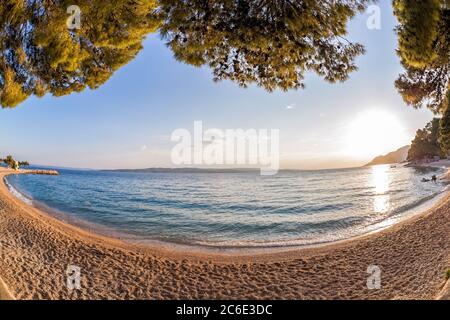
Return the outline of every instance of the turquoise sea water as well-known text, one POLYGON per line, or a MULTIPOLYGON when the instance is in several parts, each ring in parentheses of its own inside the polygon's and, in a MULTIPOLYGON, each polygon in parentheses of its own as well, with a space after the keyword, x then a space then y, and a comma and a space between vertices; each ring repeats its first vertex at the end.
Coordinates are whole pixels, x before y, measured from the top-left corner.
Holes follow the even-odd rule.
POLYGON ((75 224, 89 225, 117 233, 122 237, 139 240, 156 240, 182 244, 230 247, 263 247, 314 244, 342 239, 372 231, 389 224, 418 206, 442 193, 446 186, 441 182, 421 182, 422 178, 443 173, 443 169, 421 169, 387 165, 365 168, 313 171, 282 171, 276 176, 264 177, 255 172, 216 173, 158 172, 148 173, 60 170, 61 176, 14 175, 6 178, 12 192, 31 204, 42 207, 75 224))

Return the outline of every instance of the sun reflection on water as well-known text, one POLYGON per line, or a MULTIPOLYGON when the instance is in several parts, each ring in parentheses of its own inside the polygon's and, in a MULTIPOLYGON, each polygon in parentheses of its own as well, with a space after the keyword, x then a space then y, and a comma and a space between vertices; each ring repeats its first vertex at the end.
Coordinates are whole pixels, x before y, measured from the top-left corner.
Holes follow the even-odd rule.
POLYGON ((388 193, 390 184, 390 176, 389 171, 390 169, 388 165, 381 165, 372 167, 371 185, 374 189, 375 193, 373 200, 373 205, 375 213, 383 213, 389 210, 390 201, 390 197, 388 193))

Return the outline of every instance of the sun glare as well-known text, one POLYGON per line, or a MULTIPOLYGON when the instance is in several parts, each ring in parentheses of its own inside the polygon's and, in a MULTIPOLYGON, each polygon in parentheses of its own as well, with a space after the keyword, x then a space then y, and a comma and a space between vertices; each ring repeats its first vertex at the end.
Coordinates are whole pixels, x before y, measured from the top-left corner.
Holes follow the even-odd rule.
POLYGON ((347 129, 345 154, 353 157, 360 158, 373 157, 391 152, 407 143, 407 137, 404 129, 397 119, 391 114, 385 111, 377 110, 370 110, 359 113, 356 117, 350 124, 347 129))
POLYGON ((375 194, 373 200, 373 205, 375 213, 383 213, 388 211, 389 207, 389 203, 390 197, 389 193, 388 193, 391 181, 390 182, 389 165, 382 165, 380 166, 376 166, 372 167, 372 172, 370 184, 373 189, 375 194))

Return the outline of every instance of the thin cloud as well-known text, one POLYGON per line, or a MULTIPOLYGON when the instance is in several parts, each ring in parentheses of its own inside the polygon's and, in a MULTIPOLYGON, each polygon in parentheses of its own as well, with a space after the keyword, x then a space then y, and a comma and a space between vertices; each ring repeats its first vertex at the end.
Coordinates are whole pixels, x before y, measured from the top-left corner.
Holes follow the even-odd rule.
POLYGON ((294 109, 296 108, 296 104, 294 103, 287 105, 286 108, 287 109, 289 110, 294 109))

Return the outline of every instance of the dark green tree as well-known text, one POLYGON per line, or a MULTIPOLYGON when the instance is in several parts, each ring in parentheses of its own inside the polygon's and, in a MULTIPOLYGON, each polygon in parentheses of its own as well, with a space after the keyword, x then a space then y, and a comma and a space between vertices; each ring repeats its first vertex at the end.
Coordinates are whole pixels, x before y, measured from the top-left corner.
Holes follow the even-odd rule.
POLYGON ((449 154, 450 150, 450 90, 447 97, 447 102, 446 100, 447 105, 443 113, 443 115, 440 121, 440 128, 439 135, 440 143, 445 154, 449 154))
POLYGON ((18 163, 20 167, 29 166, 30 165, 28 161, 22 161, 18 163))
POLYGON ((18 169, 18 164, 14 158, 10 155, 9 155, 4 159, 3 160, 4 164, 8 167, 14 169, 18 169))
POLYGON ((8 167, 12 167, 15 162, 16 162, 12 156, 10 155, 9 155, 4 159, 3 160, 4 164, 8 166, 8 167))
POLYGON ((344 81, 348 79, 350 73, 357 69, 354 59, 365 51, 362 45, 350 42, 345 39, 347 22, 356 14, 364 9, 369 0, 338 0, 334 1, 302 0, 292 1, 279 0, 160 0, 160 12, 163 22, 161 34, 174 53, 176 59, 195 66, 209 66, 213 71, 215 81, 229 79, 244 87, 254 83, 269 91, 278 89, 304 88, 303 79, 307 71, 312 71, 323 77, 329 82, 344 81))
POLYGON ((444 155, 440 143, 439 138, 440 118, 435 118, 430 122, 428 123, 424 129, 420 129, 418 130, 414 139, 412 142, 411 147, 409 151, 407 160, 410 161, 416 160, 420 160, 426 157, 440 156, 444 155))
POLYGON ((26 161, 19 162, 14 159, 11 155, 9 155, 4 159, 0 159, 0 161, 4 163, 6 166, 15 170, 17 170, 22 166, 29 166, 29 163, 26 161))
POLYGON ((66 23, 69 17, 67 9, 75 1, 61 0, 44 1, 40 0, 2 0, 0 8, 0 103, 2 107, 14 107, 32 95, 42 96, 48 93, 58 96, 81 91, 87 87, 95 89, 109 79, 116 70, 134 58, 142 48, 142 41, 148 33, 156 31, 160 23, 153 12, 157 7, 157 0, 119 0, 111 1, 89 0, 78 0, 74 3, 81 9, 81 28, 71 30, 66 23))
POLYGON ((394 12, 400 23, 397 29, 399 46, 398 51, 405 72, 401 74, 395 84, 406 103, 416 108, 427 107, 435 113, 440 114, 445 110, 447 93, 449 89, 450 69, 450 0, 393 0, 394 12))

